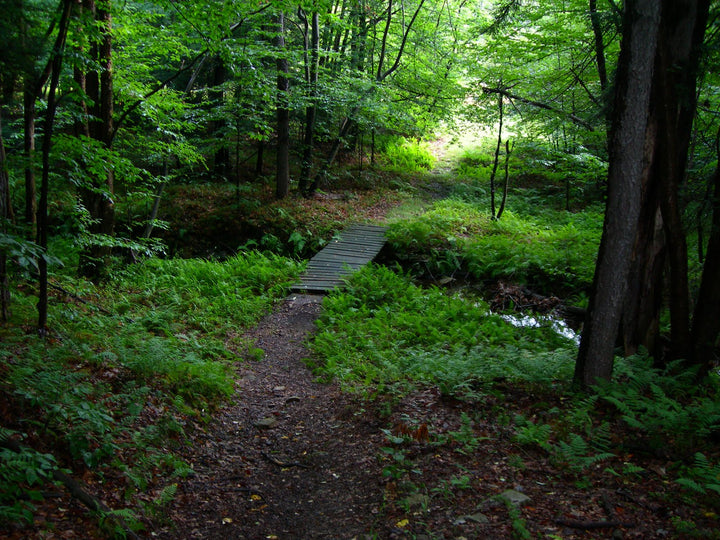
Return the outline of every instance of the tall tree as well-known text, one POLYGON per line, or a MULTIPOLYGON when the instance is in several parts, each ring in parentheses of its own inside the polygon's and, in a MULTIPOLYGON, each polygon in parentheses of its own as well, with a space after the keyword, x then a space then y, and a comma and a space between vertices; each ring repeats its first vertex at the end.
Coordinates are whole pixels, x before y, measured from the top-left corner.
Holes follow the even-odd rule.
POLYGON ((631 353, 641 346, 647 348, 659 362, 667 354, 669 358, 692 358, 690 293, 688 278, 688 258, 685 229, 682 218, 681 188, 685 181, 692 127, 696 109, 696 82, 709 5, 707 0, 669 0, 662 3, 662 19, 659 44, 655 62, 648 143, 652 148, 652 159, 643 179, 643 209, 636 241, 623 322, 625 352, 631 353), (659 322, 665 295, 669 300, 671 332, 668 352, 661 347, 659 322))
POLYGON ((61 16, 58 24, 57 35, 49 61, 51 75, 47 96, 47 106, 44 119, 42 147, 42 174, 37 222, 38 230, 38 244, 44 253, 38 260, 39 279, 38 308, 38 329, 42 336, 47 332, 48 300, 48 271, 46 254, 48 245, 48 207, 50 164, 50 155, 55 117, 57 109, 57 94, 70 24, 70 16, 73 0, 60 0, 61 16))
POLYGON ((584 386, 595 384, 598 379, 609 379, 612 373, 614 348, 622 311, 622 306, 641 206, 642 192, 641 183, 647 148, 645 142, 648 123, 654 61, 660 22, 660 5, 654 0, 629 0, 626 4, 621 52, 619 60, 610 139, 609 143, 610 165, 608 176, 608 197, 602 237, 591 297, 575 369, 574 381, 584 386))
POLYGON ((398 70, 404 55, 414 25, 423 9, 426 0, 419 0, 410 19, 406 21, 405 6, 403 2, 397 12, 393 0, 388 0, 388 4, 383 13, 385 18, 380 40, 380 50, 377 55, 377 66, 374 72, 373 84, 367 87, 357 99, 350 112, 341 120, 338 133, 322 166, 315 176, 308 192, 312 193, 317 190, 321 182, 325 177, 347 135, 356 124, 356 115, 369 97, 375 93, 379 86, 398 70), (391 31, 397 23, 397 17, 401 22, 399 35, 395 36, 398 41, 394 55, 394 60, 390 63, 391 56, 390 47, 393 36, 391 31))
MULTIPOLYGON (((586 387, 599 378, 609 379, 612 372, 614 342, 622 313, 626 352, 632 352, 640 345, 647 347, 659 360, 664 352, 658 346, 659 319, 665 282, 668 292, 671 327, 669 357, 696 360, 690 328, 690 303, 686 238, 681 216, 680 190, 686 176, 689 144, 696 105, 696 83, 700 54, 709 8, 709 0, 664 0, 658 7, 660 16, 656 31, 644 31, 655 50, 651 65, 641 65, 627 71, 632 64, 632 38, 644 19, 637 12, 640 1, 626 6, 625 22, 610 143, 610 170, 608 178, 608 204, 593 291, 576 367, 575 380, 586 387), (649 108, 634 121, 643 127, 643 132, 636 132, 630 140, 622 141, 622 116, 633 86, 651 84, 649 108), (632 174, 632 182, 622 182, 623 175, 632 174), (635 156, 632 164, 622 161, 626 156, 635 156), (666 261, 669 269, 667 283, 665 279, 666 261), (646 166, 638 167, 644 157, 646 166), (618 167, 625 170, 618 175, 618 167)), ((705 321, 695 320, 695 325, 702 325, 705 321)), ((707 347, 708 335, 702 340, 707 347)))
POLYGON ((313 160, 315 136, 315 126, 317 113, 319 58, 320 33, 319 28, 319 15, 317 11, 313 12, 311 16, 311 22, 309 22, 302 8, 298 8, 298 12, 304 25, 304 42, 306 71, 305 79, 309 95, 309 102, 306 108, 302 161, 298 189, 301 193, 305 193, 310 180, 313 160))

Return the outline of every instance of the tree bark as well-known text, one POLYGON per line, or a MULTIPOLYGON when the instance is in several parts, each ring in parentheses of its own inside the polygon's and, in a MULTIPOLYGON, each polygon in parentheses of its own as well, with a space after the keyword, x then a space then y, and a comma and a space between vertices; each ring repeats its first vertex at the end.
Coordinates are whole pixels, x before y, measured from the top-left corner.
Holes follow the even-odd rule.
POLYGON ((619 62, 610 141, 610 166, 608 174, 608 197, 603 232, 590 302, 575 368, 574 381, 583 387, 589 387, 601 379, 611 379, 614 359, 614 346, 622 312, 622 306, 641 206, 641 181, 647 149, 645 145, 646 130, 648 123, 653 66, 660 20, 660 7, 655 0, 629 0, 626 4, 623 37, 619 62))
POLYGON ((288 72, 288 62, 284 55, 285 44, 284 31, 284 12, 279 12, 277 19, 277 35, 275 44, 278 51, 278 56, 276 61, 277 69, 277 145, 276 168, 276 199, 282 199, 288 195, 290 182, 289 163, 289 144, 290 140, 288 98, 289 87, 288 72))
POLYGON ((495 178, 499 162, 499 158, 502 142, 503 116, 504 109, 503 102, 504 96, 500 93, 498 93, 498 103, 499 119, 498 134, 494 156, 493 167, 490 176, 490 193, 491 213, 491 217, 493 220, 497 219, 496 213, 495 194, 496 189, 495 186, 495 178))
POLYGON ((651 160, 643 184, 644 197, 628 289, 623 320, 625 353, 632 354, 642 345, 653 355, 657 363, 662 363, 667 359, 692 358, 693 350, 690 328, 690 298, 688 272, 686 234, 682 223, 680 193, 685 178, 696 103, 696 81, 709 4, 708 0, 665 0, 662 5, 662 18, 653 78, 653 86, 647 143, 652 146, 651 160), (665 295, 669 300, 671 331, 668 351, 661 346, 659 321, 665 295))

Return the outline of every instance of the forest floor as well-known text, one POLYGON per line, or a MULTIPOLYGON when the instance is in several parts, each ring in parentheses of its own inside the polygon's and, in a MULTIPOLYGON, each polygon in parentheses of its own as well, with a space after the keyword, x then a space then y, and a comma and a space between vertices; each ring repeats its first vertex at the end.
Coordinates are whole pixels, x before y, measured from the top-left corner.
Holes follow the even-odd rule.
MULTIPOLYGON (((186 429, 187 441, 178 454, 192 466, 193 475, 179 481, 176 496, 139 535, 150 538, 173 539, 401 539, 588 538, 641 539, 707 537, 718 517, 701 511, 702 506, 679 491, 669 456, 650 457, 638 444, 638 454, 643 454, 641 471, 624 472, 626 462, 637 462, 634 456, 619 456, 575 469, 537 444, 518 444, 515 417, 520 416, 541 425, 552 410, 568 410, 571 397, 563 392, 496 381, 478 390, 475 400, 457 400, 442 394, 436 386, 420 384, 405 395, 368 389, 363 393, 348 392, 336 383, 318 381, 304 361, 313 355, 307 347, 322 309, 321 296, 291 295, 243 336, 264 352, 258 360, 237 359, 234 397, 194 429, 186 429)), ((44 533, 32 536, 18 530, 11 538, 102 538, 93 517, 78 503, 64 495, 43 506, 44 533)), ((101 482, 83 477, 88 488, 110 504, 122 499, 111 479, 101 482)), ((380 221, 393 208, 386 199, 371 207, 367 218, 380 221)), ((430 180, 426 187, 431 197, 443 197, 442 183, 430 180)), ((611 436, 631 442, 633 434, 626 429, 611 436)))
POLYGON ((292 295, 248 334, 264 352, 263 359, 239 365, 236 401, 220 411, 204 432, 197 432, 184 457, 191 463, 196 474, 180 483, 177 495, 166 516, 166 525, 152 531, 152 537, 169 539, 204 538, 280 539, 361 538, 657 538, 677 537, 670 522, 690 517, 694 509, 679 502, 659 463, 640 482, 630 482, 601 472, 607 464, 588 468, 578 482, 578 476, 558 468, 540 448, 519 453, 512 427, 499 421, 498 410, 510 415, 512 409, 529 417, 544 409, 562 405, 563 396, 540 396, 509 386, 502 395, 473 404, 447 399, 431 386, 396 400, 375 396, 373 400, 342 391, 336 384, 317 382, 303 361, 311 355, 305 345, 321 309, 321 296, 292 295), (463 412, 478 412, 478 407, 487 413, 487 423, 476 423, 470 433, 463 421, 463 412), (455 434, 451 443, 440 443, 448 433, 455 434), (466 430, 466 439, 457 435, 466 430))
MULTIPOLYGON (((196 473, 181 483, 162 525, 151 532, 152 537, 167 539, 206 538, 269 539, 377 539, 632 538, 679 538, 697 535, 698 507, 678 495, 678 488, 666 475, 667 458, 642 463, 646 470, 636 476, 610 474, 607 467, 623 469, 622 457, 574 471, 538 446, 517 444, 513 416, 538 419, 554 407, 566 408, 569 396, 546 389, 525 388, 497 382, 475 402, 455 400, 442 395, 437 388, 428 385, 401 397, 370 390, 364 395, 343 391, 336 383, 318 382, 304 361, 313 354, 306 347, 322 309, 322 296, 291 295, 244 336, 265 352, 260 360, 238 364, 235 402, 222 408, 205 429, 196 432, 184 456, 196 473)), ((448 167, 443 144, 433 149, 440 159, 434 172, 439 175, 448 167)), ((380 219, 395 205, 385 203, 381 209, 373 208, 367 218, 380 219)), ((444 196, 431 180, 424 188, 432 199, 444 196)))

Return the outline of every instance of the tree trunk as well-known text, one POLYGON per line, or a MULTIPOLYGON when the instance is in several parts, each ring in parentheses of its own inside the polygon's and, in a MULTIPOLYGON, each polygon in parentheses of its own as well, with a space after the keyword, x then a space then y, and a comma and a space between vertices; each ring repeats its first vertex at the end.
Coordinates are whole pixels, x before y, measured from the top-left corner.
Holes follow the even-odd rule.
MULTIPOLYGON (((73 0, 63 0, 63 9, 53 50, 49 64, 52 73, 48 91, 47 106, 45 114, 42 147, 42 177, 41 181, 37 223, 38 229, 38 243, 43 252, 47 252, 48 230, 48 204, 50 156, 55 115, 57 107, 56 93, 59 83, 69 24, 69 17, 73 0)), ((47 334, 48 286, 48 271, 46 258, 41 256, 38 262, 39 277, 38 308, 38 331, 42 336, 47 334)))
POLYGON ((696 105, 695 89, 701 48, 709 9, 707 0, 664 0, 663 11, 653 77, 653 87, 647 144, 652 146, 652 155, 643 184, 644 197, 625 305, 625 313, 623 318, 625 353, 632 354, 642 345, 653 355, 657 363, 664 363, 666 351, 670 359, 693 357, 690 330, 690 298, 688 276, 686 236, 681 217, 680 191, 686 175, 689 148, 696 105), (665 351, 660 345, 659 322, 664 292, 669 300, 671 327, 669 350, 665 351), (666 292, 664 286, 667 266, 669 270, 666 292))
MULTIPOLYGON (((495 196, 495 178, 499 162, 500 149, 502 144, 503 114, 503 95, 499 92, 498 97, 499 125, 497 141, 494 156, 493 167, 490 176, 490 193, 491 213, 491 217, 493 220, 497 219, 496 213, 495 196)), ((502 83, 498 86, 502 88, 502 83)))
POLYGON ((319 65, 319 17, 316 11, 312 16, 310 48, 310 58, 307 73, 307 82, 310 89, 311 102, 306 109, 305 128, 305 135, 303 143, 303 147, 302 166, 300 175, 298 188, 301 194, 305 194, 310 178, 312 168, 314 148, 314 138, 316 111, 317 89, 319 65))
POLYGON ((37 215, 37 203, 36 180, 34 164, 35 147, 36 97, 32 82, 28 79, 29 75, 26 75, 26 80, 24 84, 23 98, 24 104, 23 114, 24 122, 24 157, 26 161, 25 166, 25 221, 30 227, 31 238, 35 236, 36 221, 37 215))
MULTIPOLYGON (((707 374, 713 362, 717 360, 716 355, 716 348, 720 331, 720 162, 713 177, 714 189, 712 216, 712 226, 706 254, 698 297, 693 316, 692 334, 693 358, 694 362, 700 366, 700 376, 707 374)), ((720 145, 716 145, 718 158, 720 158, 720 145)))
POLYGON ((647 149, 645 145, 646 130, 648 123, 653 66, 660 20, 660 7, 655 0, 628 0, 626 4, 623 37, 619 62, 610 141, 610 168, 608 174, 608 197, 602 237, 591 297, 575 369, 574 382, 586 388, 600 380, 611 378, 614 359, 614 346, 622 312, 622 306, 641 206, 641 181, 647 149))
POLYGON ((276 184, 276 198, 281 199, 288 195, 290 182, 289 165, 289 145, 290 137, 288 99, 289 86, 288 73, 288 62, 284 55, 285 44, 284 33, 284 12, 279 12, 277 19, 278 31, 275 44, 278 50, 278 57, 276 61, 277 69, 277 139, 276 184))
POLYGON ((589 0, 590 15, 594 38, 595 52, 596 62, 600 84, 603 92, 607 89, 608 84, 606 64, 602 29, 600 23, 600 18, 597 9, 597 0, 589 0))
POLYGON ((655 154, 661 165, 659 181, 663 187, 661 208, 668 247, 668 255, 670 271, 670 305, 671 335, 670 352, 671 358, 688 358, 692 356, 690 333, 690 301, 686 236, 681 214, 680 188, 686 177, 688 154, 696 108, 696 86, 700 52, 703 42, 709 7, 709 0, 664 0, 663 5, 663 20, 655 69, 656 83, 664 106, 657 113, 660 120, 658 144, 655 154))
MULTIPOLYGON (((0 233, 6 234, 10 214, 9 209, 9 178, 7 170, 5 146, 2 134, 2 107, 0 104, 0 233)), ((0 322, 7 322, 9 316, 10 294, 9 282, 7 270, 7 253, 0 249, 0 322)))
POLYGON ((505 152, 506 150, 505 159, 504 175, 503 192, 501 202, 497 215, 497 219, 499 220, 504 212, 505 207, 507 198, 509 183, 509 160, 514 144, 512 145, 510 144, 510 140, 508 139, 505 144, 505 152))
MULTIPOLYGON (((89 108, 91 119, 87 127, 89 136, 110 148, 113 137, 112 48, 112 24, 109 6, 104 2, 96 6, 95 0, 83 0, 83 9, 88 13, 92 13, 99 29, 99 41, 93 45, 91 55, 101 67, 100 73, 93 71, 86 74, 86 92, 93 102, 92 107, 89 108)), ((81 190, 82 200, 94 223, 90 228, 90 233, 111 236, 114 232, 115 217, 113 196, 114 192, 114 174, 109 168, 105 177, 90 180, 93 185, 89 188, 81 190)), ((105 245, 93 244, 84 250, 80 257, 79 275, 95 280, 101 277, 106 265, 106 260, 111 250, 105 245)))

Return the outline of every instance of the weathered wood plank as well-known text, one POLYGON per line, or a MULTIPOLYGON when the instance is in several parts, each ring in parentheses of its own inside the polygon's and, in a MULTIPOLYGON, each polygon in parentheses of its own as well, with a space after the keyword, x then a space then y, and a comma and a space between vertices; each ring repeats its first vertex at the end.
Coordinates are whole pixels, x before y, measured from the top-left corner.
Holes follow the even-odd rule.
POLYGON ((306 270, 299 282, 291 288, 296 292, 309 292, 324 293, 342 285, 345 278, 372 260, 379 252, 385 243, 384 233, 386 229, 382 226, 357 224, 349 227, 327 245, 310 260, 306 270))

